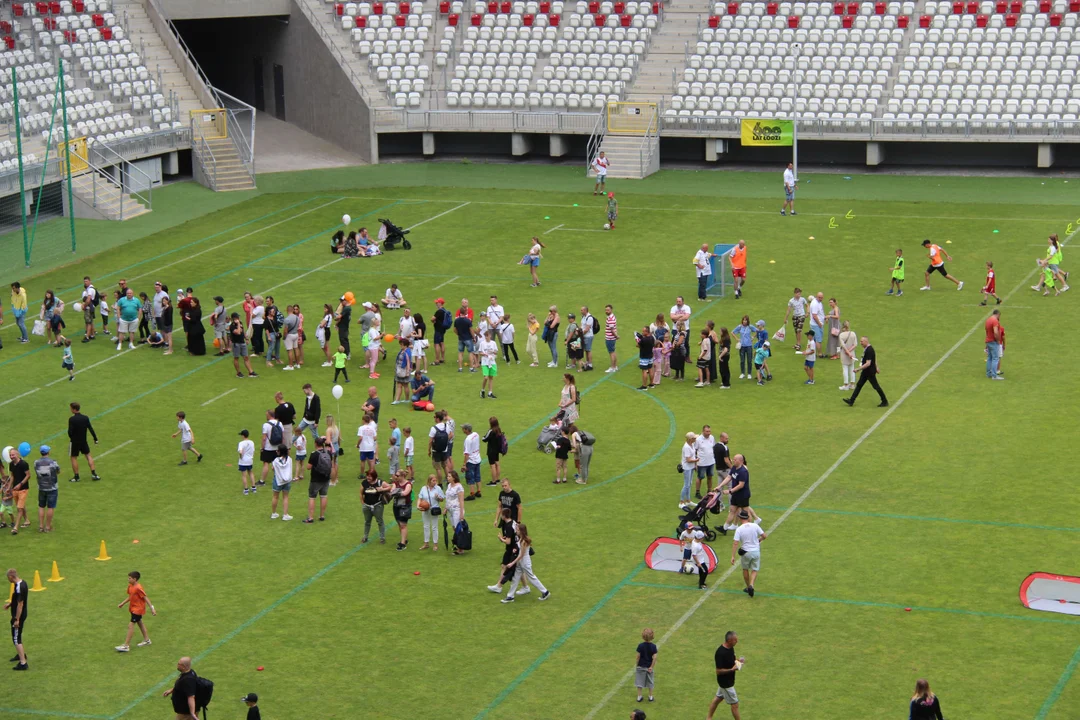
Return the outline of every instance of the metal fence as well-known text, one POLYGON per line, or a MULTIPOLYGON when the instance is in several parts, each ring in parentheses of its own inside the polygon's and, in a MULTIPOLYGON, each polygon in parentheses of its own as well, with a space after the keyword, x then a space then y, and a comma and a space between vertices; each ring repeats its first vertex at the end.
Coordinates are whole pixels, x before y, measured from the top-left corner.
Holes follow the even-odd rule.
POLYGON ((381 132, 415 131, 510 132, 548 132, 574 134, 591 134, 596 122, 597 113, 507 111, 492 110, 488 111, 412 110, 397 108, 378 108, 374 110, 376 131, 381 132))

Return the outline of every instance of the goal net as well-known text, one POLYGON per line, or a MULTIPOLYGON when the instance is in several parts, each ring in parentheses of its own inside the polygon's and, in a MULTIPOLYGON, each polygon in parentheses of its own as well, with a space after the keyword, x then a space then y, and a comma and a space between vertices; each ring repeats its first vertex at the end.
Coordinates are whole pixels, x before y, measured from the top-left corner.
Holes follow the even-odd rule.
POLYGON ((721 298, 725 297, 728 288, 733 286, 733 281, 731 277, 729 259, 727 253, 736 245, 730 244, 717 244, 712 251, 718 256, 711 259, 712 272, 706 286, 707 296, 721 298))

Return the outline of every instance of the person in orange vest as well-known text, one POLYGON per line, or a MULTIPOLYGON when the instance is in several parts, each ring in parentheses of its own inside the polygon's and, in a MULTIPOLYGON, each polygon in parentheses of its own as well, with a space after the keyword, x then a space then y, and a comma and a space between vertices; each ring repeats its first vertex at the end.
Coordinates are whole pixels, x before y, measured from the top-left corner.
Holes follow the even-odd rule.
POLYGON ((957 290, 962 290, 964 283, 951 275, 947 273, 942 256, 943 254, 948 261, 952 261, 951 256, 940 246, 931 242, 928 238, 921 243, 923 247, 928 249, 928 256, 930 259, 930 264, 925 272, 925 285, 919 289, 925 291, 931 289, 930 284, 930 277, 932 273, 937 272, 950 281, 957 285, 957 290))
POLYGON ((740 239, 735 247, 730 250, 728 254, 735 287, 735 297, 737 301, 741 296, 741 290, 746 278, 746 260, 747 250, 745 240, 740 239))

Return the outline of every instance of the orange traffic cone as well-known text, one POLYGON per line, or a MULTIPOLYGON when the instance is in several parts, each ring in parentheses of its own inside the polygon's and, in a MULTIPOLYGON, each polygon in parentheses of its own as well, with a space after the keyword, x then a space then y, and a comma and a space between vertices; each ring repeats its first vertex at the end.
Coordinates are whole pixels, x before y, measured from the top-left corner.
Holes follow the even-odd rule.
POLYGON ((36 592, 45 591, 47 588, 43 585, 41 580, 39 571, 35 570, 34 577, 33 585, 30 589, 31 592, 36 592))
POLYGON ((53 560, 52 567, 51 577, 47 580, 50 582, 59 582, 65 579, 60 576, 57 562, 53 560))
POLYGON ((104 540, 102 540, 100 546, 99 556, 94 560, 101 561, 106 561, 111 560, 111 557, 107 554, 106 543, 104 540))

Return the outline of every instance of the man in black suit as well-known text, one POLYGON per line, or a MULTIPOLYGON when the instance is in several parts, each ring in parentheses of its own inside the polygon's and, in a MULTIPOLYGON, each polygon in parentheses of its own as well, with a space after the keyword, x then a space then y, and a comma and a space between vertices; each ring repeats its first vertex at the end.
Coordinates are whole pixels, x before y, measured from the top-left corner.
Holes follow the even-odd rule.
POLYGON ((860 375, 853 393, 851 397, 843 399, 846 404, 853 406, 863 386, 868 382, 878 392, 881 402, 878 407, 888 407, 888 402, 885 394, 875 378, 878 371, 876 360, 876 353, 866 336, 860 338, 860 343, 864 349, 863 352, 862 363, 859 368, 860 375))
POLYGON ((311 427, 313 431, 313 436, 318 438, 318 426, 321 415, 321 402, 319 396, 315 394, 310 383, 302 387, 305 397, 305 405, 302 419, 298 427, 297 432, 302 434, 306 427, 311 427))
POLYGON ((96 481, 100 480, 90 449, 87 437, 88 432, 93 436, 94 444, 98 445, 98 438, 92 426, 90 418, 80 412, 81 407, 79 403, 71 402, 70 409, 72 414, 69 419, 68 430, 71 466, 74 474, 70 482, 80 482, 78 459, 80 454, 85 455, 91 472, 92 480, 96 481))

